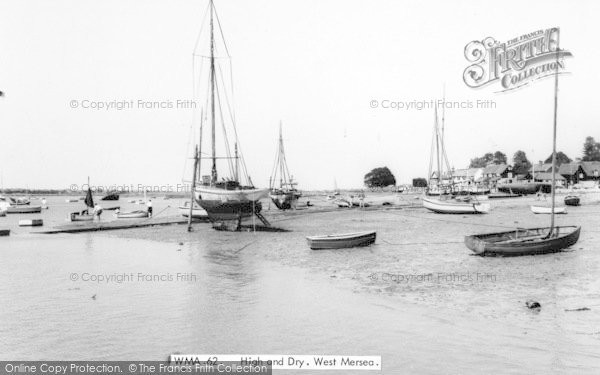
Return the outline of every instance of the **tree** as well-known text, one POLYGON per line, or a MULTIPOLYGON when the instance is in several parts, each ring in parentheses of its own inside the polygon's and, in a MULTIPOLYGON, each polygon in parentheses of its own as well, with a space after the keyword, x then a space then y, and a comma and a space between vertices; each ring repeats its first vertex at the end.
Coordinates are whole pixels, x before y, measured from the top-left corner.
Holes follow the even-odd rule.
POLYGON ((413 188, 414 187, 426 187, 428 186, 427 181, 425 178, 414 178, 412 181, 413 188))
POLYGON ((489 152, 485 154, 481 157, 477 157, 473 159, 471 159, 470 163, 469 168, 482 168, 486 167, 489 163, 498 164, 507 164, 507 158, 505 154, 497 150, 494 154, 489 152))
POLYGON ((494 164, 507 164, 507 155, 499 151, 496 151, 494 154, 493 160, 494 164))
MULTIPOLYGON (((566 164, 570 163, 573 161, 568 156, 561 151, 556 152, 556 159, 557 165, 566 164)), ((546 163, 552 163, 552 155, 551 155, 543 162, 546 163)))
POLYGON ((594 138, 590 136, 587 136, 584 145, 583 156, 582 161, 600 161, 600 142, 596 142, 594 138))
POLYGON ((519 150, 514 154, 513 159, 513 172, 516 174, 527 174, 529 171, 532 165, 527 158, 526 153, 523 151, 519 150))
POLYGON ((379 168, 376 168, 372 170, 364 176, 364 183, 367 187, 371 188, 376 187, 383 187, 391 185, 395 185, 396 183, 395 177, 387 167, 383 167, 379 168))

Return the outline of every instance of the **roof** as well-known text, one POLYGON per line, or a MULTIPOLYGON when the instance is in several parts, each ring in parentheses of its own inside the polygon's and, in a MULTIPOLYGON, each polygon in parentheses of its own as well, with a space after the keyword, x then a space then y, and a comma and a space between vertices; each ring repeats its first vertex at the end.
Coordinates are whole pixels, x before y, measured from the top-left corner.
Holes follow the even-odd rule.
POLYGON ((577 171, 580 165, 580 163, 576 162, 571 162, 573 163, 569 163, 561 164, 558 171, 560 175, 574 175, 577 171))
MULTIPOLYGON (((548 172, 538 173, 536 171, 535 176, 535 180, 552 180, 552 175, 551 171, 549 174, 548 172)), ((558 174, 555 175, 556 180, 565 180, 565 179, 562 175, 558 174)))
POLYGON ((584 162, 581 162, 581 165, 586 175, 591 176, 599 175, 600 177, 600 161, 589 161, 584 162))
POLYGON ((545 163, 541 164, 534 164, 529 170, 529 172, 533 172, 535 167, 536 174, 539 170, 539 172, 551 172, 552 170, 552 163, 545 163))
POLYGON ((485 174, 495 174, 499 175, 503 173, 508 167, 508 165, 504 164, 491 164, 487 166, 486 166, 483 172, 485 174))

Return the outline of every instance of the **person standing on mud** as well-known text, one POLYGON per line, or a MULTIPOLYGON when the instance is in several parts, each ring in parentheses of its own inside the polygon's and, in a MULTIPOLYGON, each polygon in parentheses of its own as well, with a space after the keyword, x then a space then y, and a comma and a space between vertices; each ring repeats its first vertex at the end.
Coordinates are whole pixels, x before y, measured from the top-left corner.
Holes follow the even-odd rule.
POLYGON ((149 217, 152 217, 153 209, 153 205, 151 200, 148 200, 147 205, 147 211, 149 215, 149 217))

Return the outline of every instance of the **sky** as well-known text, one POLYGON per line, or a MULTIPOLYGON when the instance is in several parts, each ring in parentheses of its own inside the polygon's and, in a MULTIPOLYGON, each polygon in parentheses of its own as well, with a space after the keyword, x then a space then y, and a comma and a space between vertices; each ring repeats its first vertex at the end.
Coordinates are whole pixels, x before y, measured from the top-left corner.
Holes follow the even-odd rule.
MULTIPOLYGON (((300 189, 332 189, 335 181, 340 188, 362 187, 363 176, 374 167, 388 166, 399 183, 410 183, 412 178, 427 176, 434 114, 432 110, 382 108, 384 101, 404 102, 440 99, 445 91, 447 101, 493 100, 496 108, 446 109, 445 114, 445 139, 449 163, 456 168, 467 167, 471 158, 499 150, 511 157, 518 150, 524 150, 531 161, 544 160, 551 152, 554 90, 554 79, 545 79, 516 91, 496 93, 498 87, 470 88, 463 82, 463 72, 469 64, 463 53, 467 43, 491 36, 502 42, 536 30, 560 26, 562 46, 574 55, 565 61, 567 74, 559 76, 558 147, 572 158, 580 157, 586 135, 600 140, 600 114, 596 96, 600 81, 596 23, 600 15, 599 1, 493 1, 239 0, 214 0, 231 57, 237 129, 249 174, 256 186, 267 187, 276 151, 279 122, 283 124, 287 161, 300 189)), ((194 98, 194 49, 207 7, 207 1, 106 0, 102 1, 77 0, 37 1, 0 0, 0 89, 5 95, 0 98, 0 171, 4 187, 50 188, 65 189, 88 179, 96 186, 125 185, 175 186, 191 178, 190 158, 199 126, 198 112, 181 104, 194 98), (82 108, 102 103, 133 102, 132 108, 82 108), (169 102, 173 108, 145 108, 144 102, 169 102)))

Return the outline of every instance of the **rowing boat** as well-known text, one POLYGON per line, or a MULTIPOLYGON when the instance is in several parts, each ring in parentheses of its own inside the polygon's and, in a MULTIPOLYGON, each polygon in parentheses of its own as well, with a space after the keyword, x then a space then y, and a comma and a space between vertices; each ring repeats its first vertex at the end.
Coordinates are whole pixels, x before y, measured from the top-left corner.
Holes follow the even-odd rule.
MULTIPOLYGON (((534 214, 551 214, 552 212, 552 207, 538 206, 530 206, 531 210, 534 214)), ((557 214, 567 214, 566 207, 555 207, 554 209, 554 213, 557 214)))
POLYGON ((312 250, 333 249, 337 249, 357 247, 367 246, 375 242, 376 238, 376 231, 369 231, 363 232, 342 234, 338 234, 306 237, 308 244, 312 250))
POLYGON ((22 213, 41 213, 42 208, 41 206, 19 205, 12 205, 7 208, 7 213, 11 214, 22 213))
POLYGON ((117 213, 116 217, 120 219, 137 218, 145 218, 149 217, 149 213, 147 211, 137 210, 137 211, 125 212, 121 212, 117 213))
POLYGON ((485 256, 511 256, 545 254, 562 251, 576 243, 579 237, 581 228, 576 226, 565 226, 561 227, 555 227, 550 237, 548 237, 550 227, 527 229, 518 229, 505 232, 465 236, 465 243, 467 247, 478 255, 485 256))
POLYGON ((565 205, 574 206, 579 206, 580 204, 580 198, 577 196, 570 195, 565 197, 564 200, 565 205))

